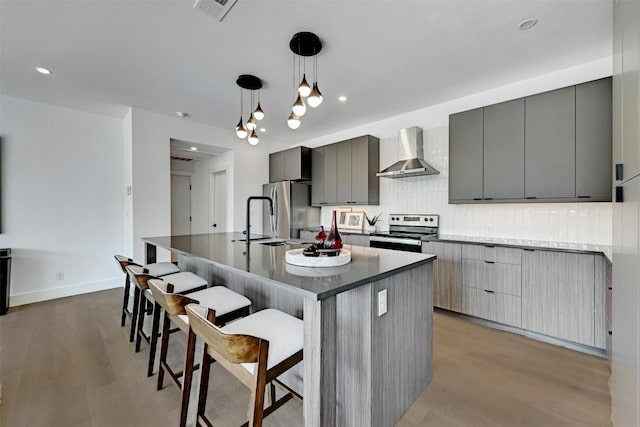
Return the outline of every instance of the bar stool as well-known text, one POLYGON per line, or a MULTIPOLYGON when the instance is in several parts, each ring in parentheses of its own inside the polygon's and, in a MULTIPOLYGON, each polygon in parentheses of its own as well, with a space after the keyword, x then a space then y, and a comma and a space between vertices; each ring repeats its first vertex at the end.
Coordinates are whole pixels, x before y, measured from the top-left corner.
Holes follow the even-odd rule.
MULTIPOLYGON (((223 325, 228 322, 249 315, 251 300, 223 286, 215 286, 191 293, 188 296, 174 293, 175 289, 171 283, 165 280, 157 279, 150 279, 148 284, 156 303, 164 309, 164 317, 163 321, 157 389, 162 390, 165 369, 178 387, 183 387, 179 379, 183 372, 174 372, 166 361, 170 334, 180 330, 187 334, 189 330, 189 321, 185 311, 185 305, 192 303, 199 304, 214 310, 220 314, 216 319, 216 325, 223 325), (169 325, 173 322, 179 328, 171 330, 169 325)), ((151 334, 157 334, 158 330, 154 330, 151 334)), ((150 365, 154 361, 150 359, 150 365)))
MULTIPOLYGON (((150 346, 150 360, 155 360, 155 350, 158 336, 156 332, 149 337, 145 335, 143 330, 144 318, 145 314, 151 314, 147 307, 147 303, 152 304, 153 322, 152 330, 158 331, 160 316, 160 309, 155 302, 148 285, 148 281, 157 277, 151 275, 148 270, 140 266, 129 265, 126 268, 132 282, 136 285, 134 298, 134 308, 133 317, 137 317, 136 324, 136 338, 135 351, 139 352, 142 337, 150 346), (137 298, 138 305, 135 304, 137 298)), ((205 289, 208 285, 207 281, 193 273, 189 272, 180 272, 163 276, 163 279, 169 281, 174 287, 176 293, 187 293, 205 289)), ((148 369, 148 376, 152 375, 152 362, 148 369)))
POLYGON ((251 390, 250 413, 249 421, 243 425, 262 427, 262 420, 292 398, 302 401, 300 396, 275 378, 303 360, 303 324, 301 320, 275 309, 265 309, 220 328, 214 325, 215 311, 199 305, 189 304, 185 309, 189 319, 189 334, 183 391, 183 404, 181 416, 181 427, 186 423, 191 378, 193 374, 193 361, 196 335, 204 341, 203 359, 200 368, 200 382, 196 424, 211 426, 211 422, 204 416, 211 363, 215 360, 251 390), (270 406, 264 410, 265 387, 268 383, 270 387, 270 406), (274 384, 285 390, 286 394, 275 402, 274 384))
MULTIPOLYGON (((140 266, 130 258, 119 255, 114 256, 125 276, 125 281, 123 301, 121 317, 121 327, 124 327, 127 315, 132 319, 132 324, 136 319, 132 316, 132 312, 128 310, 128 303, 130 292, 130 279, 125 267, 129 265, 140 266)), ((142 267, 148 269, 150 274, 157 277, 161 277, 170 274, 180 272, 180 268, 171 262, 160 262, 146 265, 142 267)), ((134 336, 135 325, 131 328, 130 342, 133 342, 134 336)), ((134 306, 136 305, 136 301, 134 299, 134 306)))

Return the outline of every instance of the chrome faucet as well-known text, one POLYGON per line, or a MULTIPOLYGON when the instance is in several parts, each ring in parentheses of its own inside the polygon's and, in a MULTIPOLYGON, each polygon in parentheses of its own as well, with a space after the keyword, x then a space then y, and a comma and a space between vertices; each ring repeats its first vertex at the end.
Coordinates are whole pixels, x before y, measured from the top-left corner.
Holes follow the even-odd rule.
POLYGON ((270 215, 273 216, 273 201, 271 197, 265 196, 251 196, 247 199, 246 218, 246 230, 245 228, 246 236, 246 245, 250 245, 250 204, 251 200, 267 200, 269 203, 270 215))

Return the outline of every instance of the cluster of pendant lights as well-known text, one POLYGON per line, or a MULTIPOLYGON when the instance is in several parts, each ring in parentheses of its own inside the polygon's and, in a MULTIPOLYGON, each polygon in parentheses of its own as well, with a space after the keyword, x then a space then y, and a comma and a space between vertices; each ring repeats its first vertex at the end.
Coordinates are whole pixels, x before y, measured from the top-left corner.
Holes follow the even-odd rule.
POLYGON ((301 32, 294 35, 290 42, 290 48, 294 54, 293 61, 293 80, 294 90, 297 82, 296 75, 296 55, 298 58, 298 71, 297 73, 298 79, 301 71, 300 60, 302 58, 303 66, 303 73, 302 80, 295 91, 296 99, 292 107, 292 111, 288 118, 287 123, 290 128, 295 130, 300 127, 301 122, 301 118, 307 111, 305 99, 311 108, 316 108, 322 103, 323 97, 318 87, 317 78, 317 54, 322 50, 322 44, 317 35, 309 32, 301 32), (313 57, 313 86, 310 86, 306 79, 306 57, 313 57))
POLYGON ((260 104, 259 91, 262 87, 262 82, 258 77, 251 75, 240 75, 236 82, 241 89, 241 100, 240 119, 236 127, 236 133, 239 138, 243 139, 248 137, 248 142, 252 145, 257 145, 259 142, 259 138, 256 132, 257 122, 263 119, 265 115, 260 104), (243 111, 243 90, 245 89, 251 91, 251 101, 250 110, 252 110, 245 126, 242 115, 243 111), (253 111, 254 99, 254 92, 258 89, 258 103, 256 109, 253 111))
MULTIPOLYGON (((293 83, 296 99, 292 107, 292 111, 288 118, 287 123, 292 130, 300 127, 302 117, 307 111, 307 104, 312 108, 316 108, 322 103, 323 97, 318 87, 317 78, 317 55, 322 49, 322 43, 316 34, 309 32, 301 32, 294 35, 290 42, 289 47, 294 54, 293 59, 293 83), (310 86, 306 79, 306 57, 313 57, 313 86, 310 86), (296 90, 296 83, 302 71, 302 79, 296 90), (296 61, 298 65, 296 75, 296 61)), ((236 82, 241 90, 240 119, 235 129, 238 137, 242 139, 247 138, 251 145, 259 144, 259 138, 256 132, 257 122, 263 119, 265 115, 260 104, 260 91, 263 82, 256 76, 244 74, 239 76, 236 82), (245 124, 243 120, 243 90, 251 90, 251 96, 250 115, 245 124), (258 102, 254 111, 254 93, 257 89, 258 93, 258 102)))

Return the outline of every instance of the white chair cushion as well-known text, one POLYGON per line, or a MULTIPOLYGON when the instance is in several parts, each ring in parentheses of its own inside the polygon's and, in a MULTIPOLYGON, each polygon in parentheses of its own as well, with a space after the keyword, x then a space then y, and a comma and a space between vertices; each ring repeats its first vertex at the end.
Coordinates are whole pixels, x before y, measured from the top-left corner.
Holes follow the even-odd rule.
POLYGON ((179 267, 174 264, 170 262, 161 262, 155 263, 145 265, 144 268, 148 270, 148 274, 157 277, 164 276, 170 274, 177 273, 181 271, 179 267))
POLYGON ((155 303, 155 299, 154 298, 151 290, 149 289, 145 289, 143 292, 144 297, 150 302, 153 303, 155 303))
POLYGON ((208 282, 204 279, 191 272, 180 272, 178 273, 170 274, 162 277, 162 281, 172 284, 174 286, 173 293, 182 293, 198 287, 207 286, 208 282))
MULTIPOLYGON (((268 340, 270 344, 267 366, 269 370, 303 348, 303 321, 281 311, 273 309, 265 309, 246 317, 240 319, 222 328, 225 333, 238 334, 244 334, 268 340)), ((254 373, 254 364, 242 364, 249 372, 254 373)))
POLYGON ((198 301, 200 305, 205 306, 216 311, 216 316, 221 316, 239 309, 246 307, 251 306, 251 302, 248 298, 229 289, 223 286, 216 286, 185 295, 190 298, 198 301))

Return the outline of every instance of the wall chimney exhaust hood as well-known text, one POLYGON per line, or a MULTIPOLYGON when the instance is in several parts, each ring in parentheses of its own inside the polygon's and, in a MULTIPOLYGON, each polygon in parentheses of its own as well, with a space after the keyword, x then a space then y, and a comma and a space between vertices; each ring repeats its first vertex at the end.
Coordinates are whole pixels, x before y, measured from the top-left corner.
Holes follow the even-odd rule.
POLYGON ((396 178, 439 174, 440 172, 423 160, 424 155, 423 146, 423 130, 416 126, 409 128, 400 130, 398 138, 399 150, 399 161, 398 161, 375 175, 379 177, 396 178))

